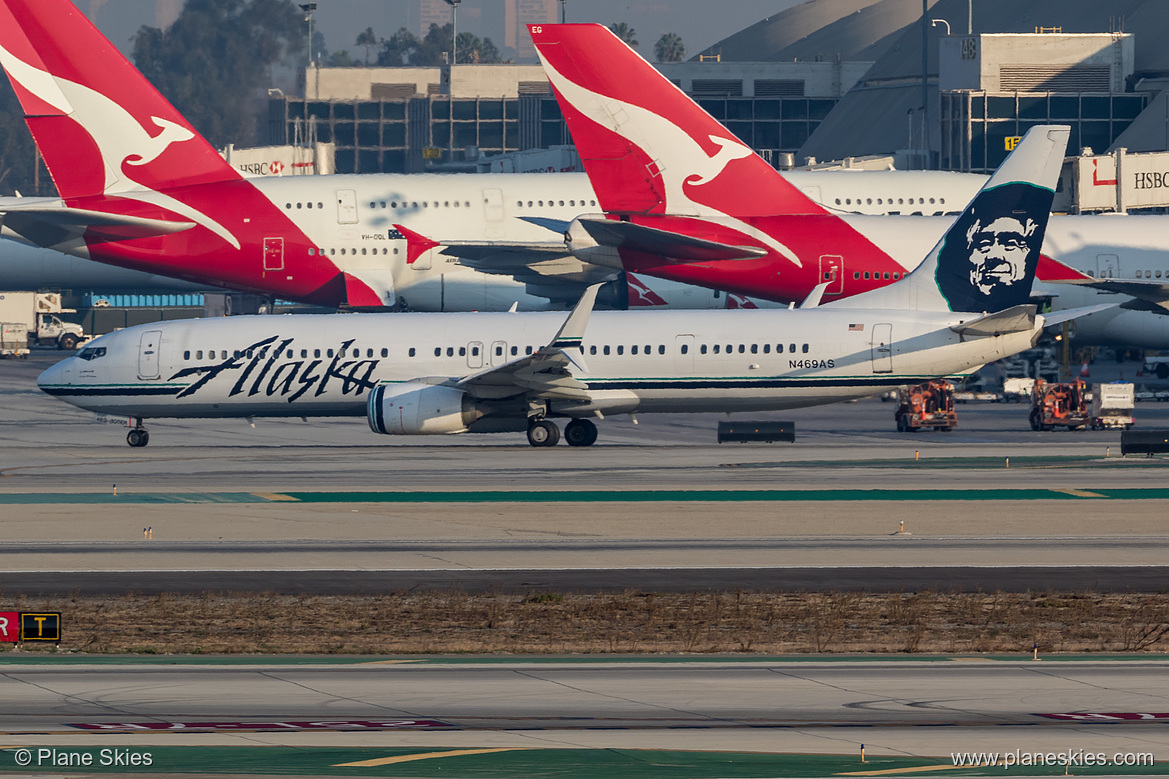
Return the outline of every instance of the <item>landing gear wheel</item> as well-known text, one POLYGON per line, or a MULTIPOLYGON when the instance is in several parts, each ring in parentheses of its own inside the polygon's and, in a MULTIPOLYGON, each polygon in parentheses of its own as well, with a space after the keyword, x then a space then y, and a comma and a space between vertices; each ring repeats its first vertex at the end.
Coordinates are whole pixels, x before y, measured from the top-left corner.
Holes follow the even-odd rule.
POLYGON ((539 420, 530 423, 527 433, 528 440, 531 445, 537 447, 546 447, 555 446, 558 442, 560 438, 560 431, 556 424, 547 420, 539 420))
POLYGON ((568 445, 576 447, 585 447, 593 445, 597 440, 598 432, 594 423, 586 419, 574 419, 565 426, 564 437, 568 445))
POLYGON ((129 431, 127 435, 127 443, 132 447, 145 447, 149 442, 149 434, 147 430, 142 428, 134 428, 129 431))

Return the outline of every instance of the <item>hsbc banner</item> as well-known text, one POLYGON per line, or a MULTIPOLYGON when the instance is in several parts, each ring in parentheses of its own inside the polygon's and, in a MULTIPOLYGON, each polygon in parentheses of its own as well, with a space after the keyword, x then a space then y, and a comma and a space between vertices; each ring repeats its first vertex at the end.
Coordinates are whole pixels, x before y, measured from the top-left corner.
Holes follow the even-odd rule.
POLYGON ((1151 153, 1129 154, 1119 151, 1110 155, 1074 158, 1076 189, 1076 202, 1081 211, 1116 210, 1119 203, 1124 209, 1169 207, 1169 153, 1151 153))

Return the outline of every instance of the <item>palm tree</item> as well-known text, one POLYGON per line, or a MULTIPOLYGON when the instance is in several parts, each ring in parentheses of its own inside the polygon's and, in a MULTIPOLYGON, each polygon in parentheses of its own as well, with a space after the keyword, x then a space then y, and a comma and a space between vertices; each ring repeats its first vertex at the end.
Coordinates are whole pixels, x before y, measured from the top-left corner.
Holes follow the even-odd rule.
POLYGON ((632 48, 636 48, 639 42, 636 38, 636 31, 624 22, 618 22, 609 25, 609 29, 621 40, 632 48))
POLYGON ((365 63, 368 67, 370 63, 371 50, 379 47, 382 44, 370 26, 356 37, 355 45, 365 47, 365 63))
POLYGON ((685 48, 681 38, 675 33, 664 33, 654 46, 655 56, 659 62, 681 62, 685 55, 685 48))

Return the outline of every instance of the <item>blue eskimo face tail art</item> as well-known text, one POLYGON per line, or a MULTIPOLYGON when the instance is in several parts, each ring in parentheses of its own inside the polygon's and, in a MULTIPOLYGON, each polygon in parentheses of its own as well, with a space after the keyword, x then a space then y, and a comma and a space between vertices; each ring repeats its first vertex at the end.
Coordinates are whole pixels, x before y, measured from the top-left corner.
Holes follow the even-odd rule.
POLYGON ((995 312, 1028 302, 1054 194, 1051 190, 1025 183, 1010 183, 982 192, 958 219, 947 233, 937 264, 936 278, 939 290, 954 311, 995 312))

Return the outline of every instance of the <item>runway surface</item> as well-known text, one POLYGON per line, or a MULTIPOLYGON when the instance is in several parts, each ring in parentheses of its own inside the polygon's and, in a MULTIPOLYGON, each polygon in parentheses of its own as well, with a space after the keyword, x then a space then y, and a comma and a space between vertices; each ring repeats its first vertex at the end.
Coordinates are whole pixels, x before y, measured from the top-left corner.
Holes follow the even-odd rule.
MULTIPOLYGON (((1169 534, 1162 520, 1169 506, 1169 462, 1160 458, 1119 458, 1119 432, 1030 432, 1024 405, 970 404, 959 406, 960 428, 952 433, 897 434, 891 404, 873 400, 759 416, 796 420, 797 444, 719 445, 712 443, 717 416, 682 415, 605 420, 597 447, 532 450, 519 435, 395 438, 374 436, 361 419, 291 420, 151 422, 152 445, 140 450, 124 446, 124 432, 38 392, 34 376, 59 356, 41 352, 29 361, 0 361, 0 518, 0 588, 9 593, 204 591, 209 586, 327 594, 457 586, 467 589, 624 589, 751 588, 900 590, 943 587, 968 590, 1057 588, 1158 591, 1169 586, 1169 534)), ((1169 427, 1169 404, 1140 404, 1138 425, 1169 427)), ((1098 367, 1133 375, 1136 365, 1098 367)))
POLYGON ((0 663, 0 728, 9 744, 64 747, 289 746, 304 748, 327 745, 335 749, 422 747, 434 749, 656 749, 858 756, 861 743, 870 757, 946 759, 954 751, 1067 750, 1169 754, 1169 731, 1163 720, 1141 719, 1136 715, 1169 711, 1169 692, 1163 683, 1169 664, 1163 660, 1034 662, 1029 660, 957 659, 820 662, 726 658, 686 661, 595 659, 496 660, 484 662, 452 660, 359 662, 343 659, 283 665, 259 658, 227 664, 162 665, 148 661, 93 665, 0 663))

